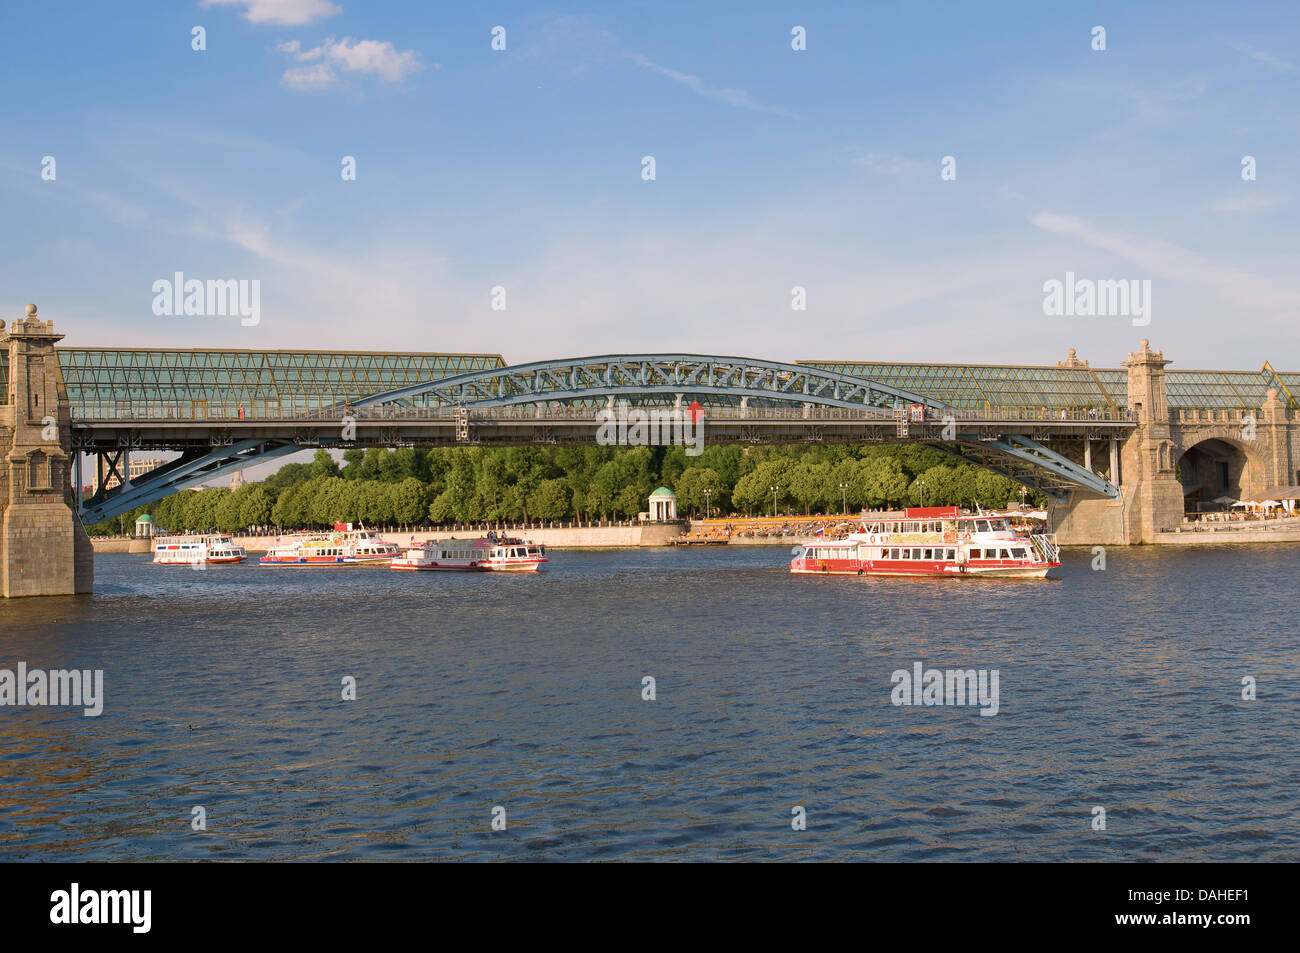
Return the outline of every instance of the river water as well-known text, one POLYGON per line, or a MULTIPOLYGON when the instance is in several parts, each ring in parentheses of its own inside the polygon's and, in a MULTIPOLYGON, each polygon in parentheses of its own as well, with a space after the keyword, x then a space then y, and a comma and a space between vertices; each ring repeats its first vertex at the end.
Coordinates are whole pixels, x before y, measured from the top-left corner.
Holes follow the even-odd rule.
POLYGON ((332 570, 154 567, 147 556, 98 556, 93 597, 0 601, 0 669, 103 669, 105 705, 99 718, 68 707, 0 707, 0 860, 253 859, 407 859, 1298 860, 1300 653, 1295 592, 1300 546, 1198 549, 1111 548, 1100 572, 1089 550, 1067 550, 1055 581, 791 577, 785 547, 557 551, 539 575, 397 573, 371 567, 332 570), (999 671, 997 714, 970 705, 894 706, 891 673, 915 666, 999 671), (1242 700, 1243 677, 1256 678, 1257 699, 1242 700), (342 700, 344 677, 356 678, 356 700, 342 700), (643 676, 654 677, 655 700, 643 700, 643 676), (1106 830, 1094 830, 1094 807, 1104 807, 1106 830))

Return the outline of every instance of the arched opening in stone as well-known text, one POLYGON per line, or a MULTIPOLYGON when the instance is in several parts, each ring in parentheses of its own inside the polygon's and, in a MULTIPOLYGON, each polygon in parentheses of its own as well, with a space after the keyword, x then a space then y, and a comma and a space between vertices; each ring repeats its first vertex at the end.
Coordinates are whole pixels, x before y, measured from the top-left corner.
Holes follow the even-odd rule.
POLYGON ((1241 447, 1220 439, 1212 438, 1200 442, 1187 449, 1177 460, 1176 474, 1183 489, 1185 513, 1225 510, 1230 507, 1230 500, 1238 500, 1251 491, 1252 485, 1250 459, 1241 447))

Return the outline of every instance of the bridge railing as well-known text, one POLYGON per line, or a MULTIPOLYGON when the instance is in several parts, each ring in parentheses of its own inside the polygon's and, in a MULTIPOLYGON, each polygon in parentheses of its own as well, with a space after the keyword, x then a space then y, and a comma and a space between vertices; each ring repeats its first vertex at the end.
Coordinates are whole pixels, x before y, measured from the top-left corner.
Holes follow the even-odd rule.
MULTIPOLYGON (((1259 410, 1246 408, 1172 408, 1169 412, 1171 423, 1230 423, 1234 424, 1243 422, 1247 417, 1253 417, 1258 421, 1260 414, 1259 410)), ((1294 419, 1295 414, 1289 414, 1290 419, 1294 419)))
MULTIPOLYGON (((192 401, 180 402, 132 401, 77 402, 73 407, 73 419, 78 422, 167 423, 237 423, 241 421, 273 421, 334 422, 350 415, 357 420, 448 421, 455 419, 459 409, 452 405, 413 407, 394 404, 378 404, 361 407, 335 406, 307 409, 281 406, 277 401, 240 402, 192 401)), ((708 406, 705 410, 706 420, 799 421, 894 421, 896 410, 889 408, 847 408, 796 405, 779 407, 708 406)), ((953 408, 950 412, 957 421, 1123 422, 1135 419, 1127 408, 1093 407, 1058 408, 1013 406, 987 406, 981 409, 953 408)), ((605 403, 578 404, 522 404, 483 408, 467 407, 470 420, 520 420, 593 421, 605 403)), ((925 423, 941 423, 946 414, 927 409, 925 423)), ((671 405, 653 405, 658 409, 672 409, 671 405)))

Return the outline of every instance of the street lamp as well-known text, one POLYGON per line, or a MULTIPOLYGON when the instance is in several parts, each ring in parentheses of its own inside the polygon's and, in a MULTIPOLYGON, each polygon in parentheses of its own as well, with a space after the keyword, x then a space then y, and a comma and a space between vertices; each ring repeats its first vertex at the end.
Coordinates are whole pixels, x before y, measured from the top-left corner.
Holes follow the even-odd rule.
POLYGON ((838 485, 842 492, 842 515, 847 515, 847 504, 846 500, 847 494, 847 490, 850 484, 842 483, 838 485))
POLYGON ((921 507, 924 508, 924 490, 926 485, 924 480, 918 480, 918 486, 920 490, 921 503, 921 507))
POLYGON ((703 491, 706 498, 706 521, 709 517, 710 512, 709 507, 709 500, 712 491, 711 488, 707 488, 703 491))
POLYGON ((773 495, 773 519, 776 515, 777 501, 777 493, 781 488, 778 486, 770 486, 769 488, 773 495))
POLYGON ((1020 488, 1021 506, 1022 512, 1025 505, 1025 500, 1027 493, 1027 488, 1024 484, 1020 488))

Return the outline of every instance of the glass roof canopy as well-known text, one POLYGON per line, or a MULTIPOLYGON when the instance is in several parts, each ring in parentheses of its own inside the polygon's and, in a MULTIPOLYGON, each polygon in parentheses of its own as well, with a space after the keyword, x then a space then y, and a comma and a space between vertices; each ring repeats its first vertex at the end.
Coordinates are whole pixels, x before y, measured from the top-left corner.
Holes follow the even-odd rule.
MULTIPOLYGON (((863 377, 936 398, 958 408, 976 410, 998 407, 1085 409, 1127 406, 1127 370, 1118 368, 882 363, 805 361, 817 367, 863 377)), ((1291 394, 1300 394, 1300 373, 1256 371, 1165 370, 1168 407, 1176 409, 1257 409, 1265 402, 1267 389, 1282 384, 1291 394)))
MULTIPOLYGON (((247 417, 291 416, 423 381, 507 366, 500 355, 482 354, 154 349, 57 349, 75 418, 113 418, 123 416, 178 418, 236 415, 241 404, 247 417)), ((1126 406, 1126 370, 1117 368, 806 361, 800 363, 871 379, 942 400, 952 406, 977 411, 995 407, 1087 409, 1126 406)), ((1300 394, 1300 373, 1265 370, 1255 371, 1165 370, 1168 405, 1174 409, 1257 409, 1264 402, 1268 388, 1281 386, 1283 397, 1300 394)), ((8 401, 8 355, 0 350, 0 402, 8 401)))
MULTIPOLYGON (((480 354, 222 350, 58 348, 58 353, 74 418, 119 418, 125 416, 172 419, 196 419, 217 416, 260 418, 286 417, 335 405, 408 384, 505 366, 500 355, 480 354)), ((7 382, 7 366, 0 371, 7 382)))

